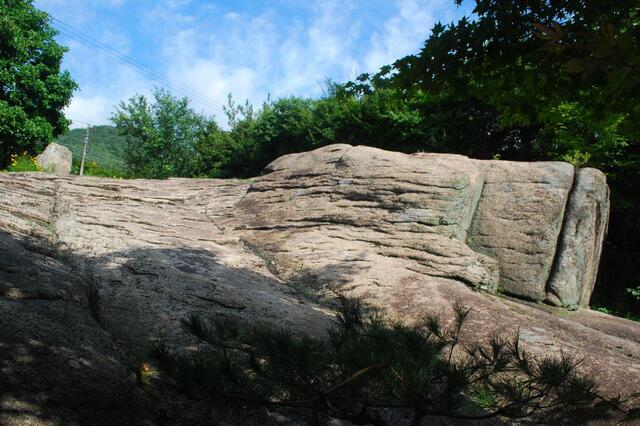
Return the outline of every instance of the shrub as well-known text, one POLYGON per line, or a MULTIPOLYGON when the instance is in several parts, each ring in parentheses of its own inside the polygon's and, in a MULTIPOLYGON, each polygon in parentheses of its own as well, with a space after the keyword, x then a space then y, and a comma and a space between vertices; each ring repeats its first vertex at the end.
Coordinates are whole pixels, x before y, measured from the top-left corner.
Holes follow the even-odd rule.
POLYGON ((638 301, 640 301, 640 285, 639 285, 634 288, 627 288, 626 291, 634 298, 638 301))
POLYGON ((276 329, 260 324, 247 328, 232 319, 214 317, 210 322, 195 314, 183 322, 185 329, 204 343, 196 353, 181 354, 162 341, 154 347, 153 354, 184 391, 192 395, 199 393, 241 405, 262 405, 317 412, 358 424, 384 424, 384 418, 389 409, 411 412, 413 424, 418 424, 427 414, 463 419, 481 419, 499 416, 515 418, 549 416, 551 412, 561 413, 567 410, 594 407, 603 411, 620 408, 622 400, 607 400, 599 396, 594 381, 576 371, 579 362, 568 356, 535 358, 529 355, 520 344, 517 334, 512 340, 494 337, 484 344, 461 346, 459 337, 470 310, 459 306, 455 306, 455 320, 444 329, 436 317, 424 316, 414 326, 391 320, 378 310, 365 307, 358 301, 343 299, 337 314, 337 322, 323 338, 295 334, 286 328, 276 329))
MULTIPOLYGON (((95 161, 85 161, 83 175, 88 176, 97 176, 115 178, 125 178, 127 177, 126 173, 121 170, 117 168, 105 167, 95 161)), ((81 165, 81 161, 75 159, 73 160, 72 173, 75 174, 79 174, 80 169, 81 165)))
POLYGON ((20 155, 13 154, 10 158, 10 164, 7 170, 11 172, 21 172, 42 171, 42 169, 35 158, 25 152, 20 155))

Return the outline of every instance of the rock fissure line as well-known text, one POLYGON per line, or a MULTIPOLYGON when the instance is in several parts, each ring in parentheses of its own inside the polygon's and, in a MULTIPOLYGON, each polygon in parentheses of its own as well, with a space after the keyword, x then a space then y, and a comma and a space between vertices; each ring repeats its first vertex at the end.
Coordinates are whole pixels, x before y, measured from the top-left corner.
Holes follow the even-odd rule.
MULTIPOLYGON (((567 237, 567 223, 569 219, 569 211, 568 213, 569 204, 576 190, 577 171, 574 167, 574 172, 572 177, 571 186, 565 204, 565 206, 562 217, 562 222, 558 236, 556 241, 552 264, 548 277, 545 283, 545 303, 554 304, 551 299, 554 298, 561 303, 559 295, 555 291, 551 284, 556 276, 556 269, 559 268, 559 260, 561 251, 561 247, 567 237)), ((569 307, 574 308, 574 305, 569 307)))
POLYGON ((607 228, 610 205, 609 200, 609 192, 604 174, 596 169, 585 168, 577 170, 575 177, 574 188, 568 201, 564 218, 562 238, 558 240, 555 262, 548 284, 548 303, 558 306, 573 308, 580 305, 587 305, 597 277, 598 265, 607 228))

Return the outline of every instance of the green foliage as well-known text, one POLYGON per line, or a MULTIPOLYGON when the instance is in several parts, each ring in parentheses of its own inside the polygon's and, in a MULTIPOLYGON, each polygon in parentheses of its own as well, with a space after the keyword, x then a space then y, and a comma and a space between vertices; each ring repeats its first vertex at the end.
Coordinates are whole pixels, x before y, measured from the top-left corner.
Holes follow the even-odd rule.
MULTIPOLYGON (((95 162, 101 168, 107 170, 117 171, 119 175, 123 175, 126 168, 125 157, 126 141, 124 137, 118 135, 116 128, 112 126, 94 126, 89 129, 89 142, 86 154, 86 162, 95 162)), ((68 148, 72 151, 75 169, 76 163, 79 171, 79 163, 82 158, 86 129, 77 128, 71 130, 57 138, 56 142, 68 148)))
POLYGON ((567 410, 590 407, 600 400, 611 402, 611 409, 621 409, 622 401, 611 401, 599 397, 594 382, 577 371, 578 362, 564 355, 557 357, 532 357, 524 351, 518 340, 495 337, 484 344, 460 345, 460 334, 471 310, 456 305, 454 320, 448 327, 442 327, 437 317, 425 316, 412 326, 387 318, 380 310, 364 306, 358 301, 343 299, 334 324, 323 337, 313 337, 305 334, 297 335, 285 328, 275 329, 260 323, 248 328, 229 318, 214 317, 212 322, 194 314, 183 322, 185 329, 204 343, 197 352, 179 353, 163 342, 154 346, 153 353, 183 390, 191 395, 203 394, 242 405, 264 405, 323 412, 327 415, 360 424, 384 424, 385 409, 411 410, 414 425, 428 414, 467 419, 479 419, 500 416, 516 418, 528 417, 550 419, 552 412, 566 414, 567 410))
POLYGON ((243 104, 236 104, 230 94, 228 100, 228 105, 224 108, 230 128, 229 132, 211 133, 209 146, 213 149, 206 157, 215 164, 213 176, 228 177, 249 177, 258 175, 260 171, 255 171, 255 160, 257 145, 254 136, 256 113, 252 105, 247 102, 243 104))
POLYGON ((194 177, 200 174, 199 166, 201 162, 199 148, 202 139, 207 139, 209 131, 215 131, 218 127, 209 125, 205 119, 190 108, 186 98, 178 99, 165 90, 156 90, 153 95, 155 100, 151 103, 142 95, 134 96, 126 102, 121 102, 112 118, 120 135, 127 140, 125 155, 128 171, 133 177, 163 178, 174 176, 194 177))
POLYGON ((25 152, 19 155, 13 154, 10 159, 10 164, 6 171, 13 172, 21 172, 42 171, 42 169, 35 158, 25 152))
POLYGON ((0 169, 9 165, 11 155, 26 152, 32 155, 43 150, 47 143, 67 129, 68 123, 61 111, 69 102, 76 85, 67 72, 60 69, 62 58, 66 49, 56 43, 54 39, 56 32, 50 25, 48 15, 34 7, 31 0, 0 0, 0 169))
POLYGON ((417 97, 407 100, 393 89, 376 91, 365 98, 347 94, 337 85, 328 83, 326 96, 319 99, 309 99, 292 97, 266 102, 258 111, 247 105, 236 105, 231 98, 227 113, 231 128, 223 145, 226 161, 221 161, 221 176, 254 176, 259 174, 268 163, 285 154, 305 151, 334 143, 362 144, 407 152, 423 150, 442 150, 440 135, 433 131, 430 120, 443 120, 442 116, 425 118, 424 109, 428 108, 430 100, 427 96, 417 97))
POLYGON ((634 298, 638 301, 640 301, 640 285, 639 285, 634 288, 627 288, 626 291, 634 298))
POLYGON ((314 145, 313 133, 315 129, 314 111, 315 103, 311 99, 291 98, 280 99, 274 102, 265 104, 256 119, 253 131, 253 137, 256 142, 257 147, 255 160, 260 164, 265 164, 278 157, 288 153, 305 151, 311 149, 314 145))
MULTIPOLYGON (((461 129, 446 133, 445 149, 487 158, 497 154, 506 159, 574 159, 580 164, 599 167, 615 177, 625 169, 637 174, 640 121, 637 77, 630 71, 640 64, 640 31, 636 23, 640 9, 636 2, 523 2, 516 4, 491 0, 477 0, 475 10, 476 20, 463 19, 448 26, 437 24, 420 52, 400 59, 371 76, 365 74, 345 86, 346 91, 366 96, 386 88, 396 88, 408 99, 426 92, 434 102, 435 110, 455 108, 459 117, 453 122, 461 129), (579 70, 566 65, 577 61, 579 56, 588 56, 588 68, 579 68, 580 76, 567 72, 579 70), (610 90, 611 84, 628 90, 610 90), (485 126, 478 126, 482 119, 487 120, 485 126), (620 75, 628 75, 630 79, 621 79, 620 75)), ((437 129, 448 130, 450 121, 434 120, 429 123, 437 129)), ((427 118, 435 112, 425 110, 427 118)))
MULTIPOLYGON (((627 311, 621 310, 616 309, 610 306, 603 306, 596 304, 592 304, 591 309, 595 310, 595 311, 627 319, 633 321, 640 321, 640 316, 636 316, 631 313, 627 311)), ((632 290, 631 288, 626 290, 632 290)))
MULTIPOLYGON (((127 178, 128 176, 124 173, 122 169, 117 169, 105 167, 101 165, 94 161, 90 161, 86 160, 84 165, 83 176, 96 176, 114 178, 127 178)), ((73 161, 71 174, 79 174, 81 166, 81 160, 74 158, 73 161)))

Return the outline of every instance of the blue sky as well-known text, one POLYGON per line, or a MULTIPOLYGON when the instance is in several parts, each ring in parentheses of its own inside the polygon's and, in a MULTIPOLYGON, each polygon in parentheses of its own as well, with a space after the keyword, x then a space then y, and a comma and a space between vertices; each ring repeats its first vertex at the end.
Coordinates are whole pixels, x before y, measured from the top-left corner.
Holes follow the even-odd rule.
MULTIPOLYGON (((227 123, 221 109, 230 92, 236 101, 248 100, 255 105, 261 104, 269 95, 273 98, 291 95, 313 97, 321 96, 323 81, 328 78, 340 82, 349 80, 364 72, 372 72, 398 58, 419 50, 436 21, 447 23, 469 14, 472 6, 468 0, 459 8, 450 0, 270 0, 221 1, 183 0, 35 0, 34 4, 63 23, 54 21, 55 26, 64 30, 57 39, 70 48, 63 63, 80 85, 67 112, 70 118, 96 124, 107 124, 116 104, 138 93, 149 95, 153 88, 167 85, 152 75, 144 75, 78 42, 78 30, 167 78, 174 86, 174 94, 181 96, 197 93, 192 99, 194 109, 209 114, 215 114, 221 124, 227 123)), ((78 120, 73 127, 82 125, 78 120)))

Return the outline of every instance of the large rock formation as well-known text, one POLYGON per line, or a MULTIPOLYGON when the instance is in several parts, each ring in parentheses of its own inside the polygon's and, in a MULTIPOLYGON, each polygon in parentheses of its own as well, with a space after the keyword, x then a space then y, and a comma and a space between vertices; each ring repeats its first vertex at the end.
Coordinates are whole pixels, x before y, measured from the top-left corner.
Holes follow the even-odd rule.
POLYGON ((495 260, 470 249, 464 242, 483 186, 483 175, 470 159, 461 156, 420 154, 412 156, 365 147, 353 147, 346 145, 332 145, 312 152, 281 157, 266 169, 271 173, 258 179, 238 204, 235 214, 222 224, 235 230, 246 242, 269 252, 281 266, 280 273, 288 279, 306 280, 311 275, 315 284, 340 285, 346 283, 359 286, 394 280, 401 271, 411 270, 430 277, 451 278, 475 287, 494 291, 498 280, 498 266, 495 260), (350 270, 359 270, 356 278, 350 270))
POLYGON ((43 152, 36 157, 37 162, 43 170, 47 172, 61 174, 61 175, 70 174, 72 169, 72 154, 71 150, 64 146, 54 143, 50 143, 43 152))
POLYGON ((356 266, 360 269, 356 283, 349 274, 343 278, 353 285, 386 281, 398 274, 397 267, 421 273, 432 278, 449 278, 489 291, 500 290, 517 297, 538 302, 545 301, 564 307, 587 305, 593 287, 608 214, 608 193, 604 175, 592 169, 579 170, 574 188, 574 169, 570 164, 558 162, 535 163, 473 160, 458 155, 393 153, 363 146, 333 145, 310 152, 282 157, 268 166, 269 174, 258 179, 239 203, 237 214, 227 222, 252 244, 267 249, 284 265, 295 264, 294 268, 284 267, 283 274, 311 275, 328 283, 339 284, 342 269, 356 266))
POLYGON ((630 391, 640 388, 640 324, 583 309, 573 312, 491 295, 497 289, 521 298, 568 307, 587 304, 593 286, 608 210, 608 197, 605 177, 593 169, 575 170, 566 163, 517 163, 473 160, 453 155, 391 153, 371 148, 337 145, 278 159, 255 181, 176 179, 156 181, 69 177, 44 174, 0 174, 0 424, 197 424, 204 406, 161 395, 134 380, 141 362, 147 361, 146 345, 161 336, 187 351, 195 342, 183 332, 179 321, 194 312, 265 321, 316 334, 332 321, 331 306, 321 302, 341 294, 356 296, 387 308, 391 314, 409 321, 426 312, 449 318, 454 301, 474 308, 463 339, 474 342, 497 332, 512 335, 517 331, 532 353, 570 353, 584 360, 581 367, 599 381, 605 393, 617 395, 623 382, 630 391))

